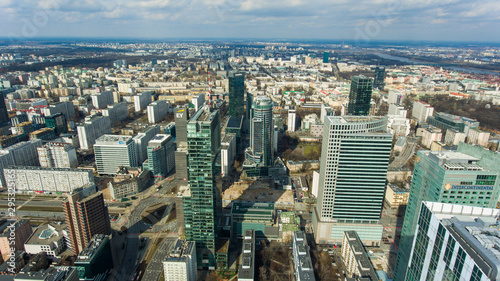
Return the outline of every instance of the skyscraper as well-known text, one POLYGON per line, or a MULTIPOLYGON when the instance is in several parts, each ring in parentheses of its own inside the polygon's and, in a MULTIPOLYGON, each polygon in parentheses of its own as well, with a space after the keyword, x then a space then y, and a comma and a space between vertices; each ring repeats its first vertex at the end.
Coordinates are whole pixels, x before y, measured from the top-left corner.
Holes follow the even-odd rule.
POLYGON ((421 204, 417 227, 412 249, 408 254, 411 258, 411 262, 408 266, 406 276, 396 280, 428 280, 432 281, 451 280, 500 280, 500 273, 499 269, 500 261, 500 243, 498 225, 499 209, 474 207, 452 204, 446 204, 435 202, 428 202, 424 201, 421 204))
POLYGON ((377 66, 375 69, 375 77, 373 85, 374 88, 382 89, 384 86, 385 73, 385 69, 386 68, 377 66))
POLYGON ((324 52, 323 55, 323 63, 328 63, 329 61, 329 52, 324 52))
POLYGON ((419 151, 417 155, 408 204, 406 210, 394 275, 394 280, 403 280, 410 256, 409 256, 416 227, 419 209, 422 201, 430 201, 488 208, 495 208, 500 190, 500 156, 494 152, 488 150, 463 143, 460 143, 457 151, 419 151))
POLYGON ((147 150, 148 159, 144 162, 143 167, 151 172, 152 176, 162 178, 164 177, 174 168, 175 164, 174 154, 175 146, 173 139, 170 135, 158 134, 148 143, 147 150))
POLYGON ((296 111, 295 107, 288 109, 288 118, 287 131, 290 132, 295 132, 296 128, 296 111))
POLYGON ((317 206, 314 210, 313 221, 317 243, 323 244, 328 242, 341 243, 344 231, 356 230, 364 243, 376 245, 380 241, 383 227, 379 224, 384 198, 386 177, 392 142, 392 135, 386 133, 387 117, 346 116, 342 117, 328 116, 325 120, 320 167, 320 185, 317 206))
POLYGON ((96 144, 94 145, 95 159, 97 170, 99 174, 116 174, 120 166, 131 167, 136 167, 138 162, 137 160, 136 145, 131 136, 121 135, 104 135, 96 140, 96 144))
POLYGON ((188 179, 188 172, 187 168, 188 164, 187 155, 187 124, 190 119, 189 110, 187 106, 177 107, 175 110, 175 122, 176 138, 177 150, 175 151, 175 155, 176 177, 183 179, 188 179))
POLYGON ((95 234, 102 234, 109 235, 111 231, 108 210, 104 203, 103 194, 96 189, 98 188, 95 185, 69 194, 63 203, 63 207, 65 214, 69 232, 71 243, 70 247, 74 254, 78 255, 88 244, 95 234))
POLYGON ((251 115, 250 126, 250 147, 245 152, 245 166, 267 166, 271 165, 273 158, 273 124, 272 101, 266 96, 258 96, 254 102, 251 115))
POLYGON ((369 115, 372 91, 373 81, 371 78, 361 75, 359 76, 353 76, 351 80, 351 85, 349 97, 348 114, 355 115, 369 115))
POLYGON ((10 121, 8 114, 7 108, 5 102, 5 97, 3 93, 0 93, 0 126, 2 126, 10 121))
POLYGON ((229 104, 228 109, 228 115, 239 118, 244 115, 244 101, 245 83, 244 85, 245 77, 245 73, 229 72, 228 77, 229 104))
POLYGON ((213 269, 215 268, 216 260, 215 254, 216 250, 216 211, 217 205, 216 200, 218 191, 215 183, 216 175, 220 175, 220 169, 218 172, 216 166, 217 156, 220 151, 221 138, 220 129, 220 116, 218 110, 210 111, 210 106, 205 106, 197 112, 187 124, 188 175, 191 195, 187 198, 189 204, 184 204, 184 208, 185 230, 186 240, 196 242, 198 266, 213 269))

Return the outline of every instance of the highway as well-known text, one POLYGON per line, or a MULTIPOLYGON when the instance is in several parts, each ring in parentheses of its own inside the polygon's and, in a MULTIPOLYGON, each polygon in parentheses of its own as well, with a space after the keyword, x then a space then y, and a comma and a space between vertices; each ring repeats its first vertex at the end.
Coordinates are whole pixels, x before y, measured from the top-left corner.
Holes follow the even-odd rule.
POLYGON ((415 152, 415 150, 417 146, 417 141, 413 139, 408 139, 404 150, 393 162, 389 164, 389 168, 394 168, 398 169, 403 167, 411 158, 415 152))
POLYGON ((163 266, 162 262, 169 251, 173 249, 175 242, 178 238, 169 237, 164 239, 161 245, 159 246, 150 262, 149 263, 143 276, 141 280, 154 281, 158 281, 159 278, 163 270, 163 266))

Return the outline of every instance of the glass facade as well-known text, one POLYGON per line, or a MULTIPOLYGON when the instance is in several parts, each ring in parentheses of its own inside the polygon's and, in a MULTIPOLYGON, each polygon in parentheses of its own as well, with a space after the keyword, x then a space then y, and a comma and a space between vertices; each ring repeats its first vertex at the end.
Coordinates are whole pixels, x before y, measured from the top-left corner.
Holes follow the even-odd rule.
POLYGON ((370 110, 372 91, 373 81, 370 77, 362 76, 353 76, 351 80, 351 85, 349 97, 348 114, 355 115, 360 115, 364 116, 369 115, 370 110))
POLYGON ((245 87, 244 83, 245 79, 245 74, 239 73, 230 72, 228 78, 229 105, 228 108, 228 115, 239 118, 243 116, 245 112, 244 111, 244 97, 245 87))

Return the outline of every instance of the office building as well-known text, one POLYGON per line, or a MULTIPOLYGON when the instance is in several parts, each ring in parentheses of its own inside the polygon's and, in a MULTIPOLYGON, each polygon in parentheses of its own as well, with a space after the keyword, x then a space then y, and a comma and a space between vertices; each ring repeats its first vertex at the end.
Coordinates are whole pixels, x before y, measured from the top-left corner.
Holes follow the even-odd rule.
POLYGON ((97 139, 94 146, 95 160, 98 173, 111 175, 116 174, 120 166, 131 167, 136 167, 138 162, 137 161, 136 146, 134 141, 131 136, 119 135, 104 135, 97 139))
POLYGON ((187 124, 190 119, 190 114, 189 110, 187 106, 184 106, 175 108, 175 122, 176 140, 177 148, 175 152, 176 174, 178 178, 184 179, 188 179, 188 159, 187 155, 188 151, 187 146, 187 124))
POLYGON ((113 92, 109 91, 106 91, 97 93, 91 95, 92 105, 97 109, 102 109, 114 103, 113 92))
POLYGON ((335 112, 334 109, 327 104, 324 103, 322 104, 321 105, 320 122, 323 123, 325 122, 325 118, 328 116, 335 116, 335 112))
POLYGON ((40 166, 47 168, 78 168, 78 160, 76 152, 76 149, 72 146, 66 143, 49 142, 40 147, 37 148, 39 158, 40 166))
POLYGON ((430 201, 480 207, 495 208, 500 192, 500 156, 494 152, 464 143, 459 143, 457 151, 418 151, 408 203, 404 219, 395 271, 395 280, 403 280, 404 272, 408 265, 411 246, 415 232, 420 205, 422 201, 430 201))
POLYGON ((345 231, 342 244, 342 259, 344 264, 345 272, 348 281, 351 277, 355 280, 378 281, 379 279, 365 249, 363 244, 355 231, 345 231))
POLYGON ((429 280, 433 281, 450 280, 500 280, 500 240, 499 221, 500 209, 484 208, 434 202, 423 201, 421 205, 414 237, 410 254, 411 261, 406 269, 406 274, 399 280, 429 280))
POLYGON ((148 121, 149 123, 154 124, 160 122, 165 116, 168 113, 169 105, 165 100, 159 100, 152 103, 147 106, 148 121))
POLYGON ((304 231, 296 231, 293 235, 293 258, 296 281, 315 281, 314 270, 311 260, 310 253, 309 254, 310 249, 308 245, 306 236, 304 231))
POLYGON ((373 83, 373 87, 382 90, 385 84, 384 85, 385 75, 385 68, 383 67, 377 66, 375 69, 375 74, 373 83))
POLYGON ((140 132, 135 136, 133 138, 134 143, 135 141, 136 149, 137 161, 139 165, 143 165, 142 164, 147 158, 147 148, 149 141, 153 139, 157 134, 160 134, 160 126, 158 125, 154 125, 147 127, 140 132))
POLYGON ((413 102, 412 117, 418 121, 418 123, 425 123, 430 116, 433 116, 434 112, 434 108, 427 103, 426 102, 418 101, 413 102))
POLYGON ((74 102, 61 102, 45 107, 41 108, 41 112, 44 116, 48 116, 60 113, 64 114, 67 120, 71 119, 75 117, 75 107, 73 103, 74 102))
MULTIPOLYGON (((33 232, 29 219, 20 219, 18 220, 6 220, 4 224, 6 224, 3 232, 0 236, 0 254, 2 255, 3 261, 8 261, 9 257, 14 249, 15 251, 24 250, 24 245, 33 232)), ((2 223, 2 229, 4 226, 2 223)))
POLYGON ((31 255, 35 255, 40 253, 44 251, 49 259, 55 260, 56 258, 60 258, 60 254, 66 249, 67 245, 67 240, 69 237, 66 228, 66 224, 49 223, 38 226, 28 239, 24 245, 25 252, 31 255))
POLYGON ((328 63, 329 61, 329 52, 324 52, 323 55, 323 63, 328 63))
POLYGON ((102 234, 109 235, 111 232, 108 209, 105 205, 103 195, 95 186, 83 189, 82 189, 69 194, 63 204, 63 208, 66 218, 66 223, 68 226, 70 241, 69 247, 75 255, 78 255, 83 249, 89 245, 92 238, 97 234, 102 234))
POLYGON ((40 166, 39 160, 38 158, 37 147, 42 146, 42 141, 38 139, 30 140, 31 141, 22 142, 12 145, 0 151, 0 176, 2 187, 6 188, 7 184, 4 169, 9 166, 40 166))
POLYGON ((353 115, 359 115, 364 116, 369 115, 371 105, 371 101, 373 82, 371 78, 361 75, 359 76, 353 76, 351 80, 351 84, 349 96, 348 114, 353 115))
POLYGON ((388 95, 388 103, 389 105, 394 104, 392 105, 400 106, 402 103, 405 96, 405 95, 402 91, 398 90, 389 90, 388 95))
POLYGON ((186 240, 196 242, 197 263, 199 267, 214 269, 216 261, 215 257, 216 249, 216 211, 217 207, 216 196, 219 192, 216 185, 216 176, 221 174, 216 165, 218 155, 220 152, 221 137, 220 132, 220 116, 218 110, 211 112, 209 106, 205 106, 199 110, 187 124, 188 160, 188 177, 191 193, 189 200, 191 204, 184 204, 184 212, 186 240))
POLYGON ((68 125, 66 116, 62 113, 56 113, 56 114, 45 116, 45 125, 49 128, 55 129, 54 130, 56 135, 58 135, 62 133, 67 133, 68 131, 68 125))
POLYGON ((446 132, 444 142, 446 145, 451 147, 452 146, 457 145, 461 142, 465 142, 466 136, 466 134, 455 129, 448 129, 446 132))
POLYGON ((144 169, 149 170, 152 176, 159 178, 164 178, 175 166, 175 146, 173 138, 169 135, 162 134, 158 134, 148 143, 147 150, 147 159, 143 165, 144 169))
POLYGON ((272 102, 267 96, 258 96, 254 101, 251 117, 250 140, 250 147, 245 150, 245 161, 244 165, 250 167, 267 167, 271 165, 273 160, 273 125, 272 102))
POLYGON ((78 270, 80 280, 99 280, 99 276, 102 278, 106 276, 106 272, 113 267, 113 262, 109 236, 102 234, 95 234, 88 243, 78 255, 74 265, 78 270))
POLYGON ((150 174, 148 170, 144 170, 140 168, 136 168, 124 167, 123 166, 119 168, 117 174, 113 177, 112 181, 108 182, 108 187, 110 192, 113 199, 117 199, 131 195, 136 194, 140 192, 146 187, 147 183, 150 179, 150 174))
POLYGON ((288 110, 288 116, 287 131, 290 132, 295 132, 296 128, 296 120, 297 118, 296 113, 296 109, 293 107, 288 110))
POLYGON ((165 281, 176 281, 180 280, 191 281, 197 281, 197 270, 196 249, 195 242, 178 239, 175 244, 174 248, 169 252, 163 262, 164 278, 165 281))
POLYGON ((228 88, 229 96, 228 115, 238 118, 242 117, 244 114, 244 105, 245 83, 245 73, 229 72, 228 77, 228 88))
POLYGON ((479 128, 479 122, 474 119, 469 118, 450 114, 446 113, 438 112, 433 116, 429 116, 427 120, 428 123, 443 130, 445 132, 449 129, 454 129, 464 133, 468 136, 470 129, 475 129, 479 128))
POLYGON ((106 108, 101 111, 103 116, 105 116, 109 117, 111 124, 118 122, 121 122, 127 120, 128 116, 128 107, 126 102, 121 102, 110 105, 109 104, 106 108))
POLYGON ((95 142, 98 138, 105 134, 111 134, 111 122, 109 117, 103 116, 99 114, 94 114, 96 115, 87 116, 82 124, 77 127, 78 136, 79 140, 80 148, 87 150, 92 149, 95 142))
POLYGON ((233 168, 233 164, 236 156, 236 138, 235 134, 230 133, 226 133, 225 137, 222 139, 221 144, 221 174, 223 177, 229 175, 233 168))
POLYGON ((12 175, 11 180, 16 186, 16 191, 23 192, 70 192, 77 188, 94 183, 94 178, 92 170, 87 169, 53 168, 45 168, 33 166, 12 166, 4 168, 4 174, 12 175))
POLYGON ((205 94, 198 94, 194 96, 191 101, 194 106, 195 111, 197 111, 202 107, 205 102, 205 94))
POLYGON ((151 91, 146 91, 136 94, 134 97, 134 107, 136 112, 142 111, 143 110, 150 104, 152 100, 152 95, 155 93, 151 91))
POLYGON ((252 229, 256 237, 264 239, 279 239, 280 231, 278 224, 276 223, 277 217, 274 203, 243 202, 232 202, 231 217, 233 236, 237 238, 244 236, 247 230, 252 229))
POLYGON ((317 206, 313 211, 313 220, 316 242, 321 244, 328 243, 342 243, 344 231, 355 230, 366 245, 377 245, 380 241, 382 234, 382 226, 379 222, 383 205, 386 185, 386 177, 392 142, 392 135, 385 132, 387 124, 387 117, 343 116, 345 117, 327 117, 325 121, 320 168, 319 188, 317 206))
POLYGON ((255 251, 256 253, 255 244, 255 231, 250 229, 245 231, 243 238, 242 247, 242 252, 240 260, 240 264, 238 270, 238 281, 254 281, 255 271, 255 251))
POLYGON ((9 123, 10 121, 7 108, 5 102, 5 95, 2 93, 0 93, 0 126, 2 126, 9 123))
POLYGON ((56 134, 53 128, 43 128, 29 133, 29 138, 33 140, 34 139, 38 139, 47 141, 52 140, 53 140, 56 138, 56 134))

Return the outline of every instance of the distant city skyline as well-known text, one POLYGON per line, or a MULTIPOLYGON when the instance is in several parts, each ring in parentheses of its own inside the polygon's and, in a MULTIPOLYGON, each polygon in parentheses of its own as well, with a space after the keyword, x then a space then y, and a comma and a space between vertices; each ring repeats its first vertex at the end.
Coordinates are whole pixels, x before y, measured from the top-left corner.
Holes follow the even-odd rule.
POLYGON ((436 41, 499 42, 500 12, 500 3, 496 1, 481 1, 446 0, 439 3, 429 1, 402 1, 390 0, 354 2, 350 1, 313 1, 295 0, 291 2, 277 1, 221 0, 191 0, 185 1, 155 0, 143 1, 113 0, 102 3, 91 0, 73 2, 64 0, 26 1, 0 0, 0 15, 3 19, 3 28, 0 32, 0 37, 20 38, 55 37, 153 38, 277 38, 300 39, 339 39, 363 41, 382 40, 422 40, 436 41))

